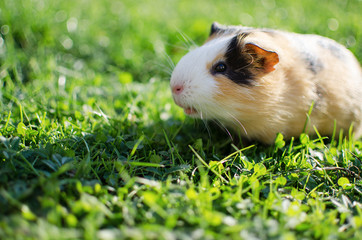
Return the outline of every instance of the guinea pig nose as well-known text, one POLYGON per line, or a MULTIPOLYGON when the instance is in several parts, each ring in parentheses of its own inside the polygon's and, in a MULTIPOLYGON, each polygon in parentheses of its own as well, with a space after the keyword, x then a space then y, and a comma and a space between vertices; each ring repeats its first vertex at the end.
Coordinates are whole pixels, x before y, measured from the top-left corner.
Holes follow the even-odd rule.
POLYGON ((172 87, 172 92, 177 95, 182 93, 183 89, 184 91, 184 86, 182 85, 176 85, 172 87))

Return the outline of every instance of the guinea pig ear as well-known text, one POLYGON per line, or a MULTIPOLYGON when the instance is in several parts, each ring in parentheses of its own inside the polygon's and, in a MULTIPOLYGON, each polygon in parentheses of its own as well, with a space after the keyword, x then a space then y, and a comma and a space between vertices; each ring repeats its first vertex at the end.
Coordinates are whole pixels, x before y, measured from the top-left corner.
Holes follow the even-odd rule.
POLYGON ((217 22, 213 22, 211 26, 209 37, 210 36, 214 34, 224 30, 224 27, 222 25, 217 22))
POLYGON ((269 73, 275 70, 274 66, 279 62, 279 57, 277 53, 273 51, 269 51, 262 48, 253 43, 246 43, 244 47, 244 51, 252 57, 252 64, 255 68, 259 69, 263 69, 264 73, 269 73))

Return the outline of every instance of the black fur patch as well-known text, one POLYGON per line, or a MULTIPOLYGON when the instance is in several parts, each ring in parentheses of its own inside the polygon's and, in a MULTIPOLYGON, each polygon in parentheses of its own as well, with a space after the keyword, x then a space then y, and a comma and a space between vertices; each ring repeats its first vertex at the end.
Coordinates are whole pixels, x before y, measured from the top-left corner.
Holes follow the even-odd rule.
POLYGON ((218 24, 220 23, 214 22, 213 22, 210 30, 210 34, 209 34, 210 36, 221 31, 223 31, 222 25, 218 24))
POLYGON ((242 46, 241 42, 249 33, 244 33, 233 37, 229 44, 225 57, 226 71, 221 73, 215 71, 213 66, 211 72, 213 75, 222 74, 237 84, 242 85, 252 85, 253 76, 248 66, 252 63, 252 58, 247 54, 242 52, 242 46))
POLYGON ((340 46, 336 43, 332 41, 318 41, 318 44, 322 47, 330 51, 333 56, 341 60, 343 59, 345 55, 344 54, 340 46))
POLYGON ((215 34, 221 35, 226 34, 240 34, 244 32, 245 31, 250 31, 254 28, 238 26, 228 26, 222 25, 216 22, 215 22, 213 23, 212 23, 209 36, 211 36, 215 34))
POLYGON ((307 69, 310 70, 313 74, 317 74, 324 69, 324 65, 320 59, 315 56, 312 55, 307 53, 303 53, 303 58, 307 65, 307 69))

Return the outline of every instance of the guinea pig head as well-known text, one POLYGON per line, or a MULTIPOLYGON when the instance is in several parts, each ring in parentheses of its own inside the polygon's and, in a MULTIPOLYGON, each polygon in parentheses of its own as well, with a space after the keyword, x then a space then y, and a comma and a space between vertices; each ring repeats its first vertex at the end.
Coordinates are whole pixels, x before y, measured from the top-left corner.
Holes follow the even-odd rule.
MULTIPOLYGON (((256 85, 258 85, 259 79, 275 70, 274 66, 279 62, 278 54, 272 51, 266 50, 254 43, 248 41, 248 37, 254 33, 240 32, 234 33, 222 34, 212 38, 200 47, 191 51, 182 58, 173 71, 170 84, 174 101, 178 105, 183 108, 186 114, 192 117, 198 117, 204 119, 215 119, 226 123, 234 118, 238 122, 243 120, 243 115, 247 115, 250 104, 255 98, 252 88, 256 85)), ((217 34, 217 29, 212 29, 212 34, 217 34)))

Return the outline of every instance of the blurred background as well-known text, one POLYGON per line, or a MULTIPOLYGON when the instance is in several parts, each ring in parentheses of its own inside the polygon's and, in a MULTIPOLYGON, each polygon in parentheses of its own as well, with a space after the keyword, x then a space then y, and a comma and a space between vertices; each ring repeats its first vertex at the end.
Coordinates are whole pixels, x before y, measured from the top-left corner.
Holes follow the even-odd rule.
POLYGON ((97 82, 100 74, 121 82, 145 82, 153 78, 168 80, 172 68, 171 59, 175 64, 191 45, 203 43, 207 36, 212 22, 217 21, 223 24, 240 24, 257 27, 275 28, 304 33, 314 33, 327 36, 336 40, 350 48, 361 61, 362 51, 361 42, 362 0, 303 0, 299 1, 279 0, 232 1, 218 0, 182 0, 155 0, 151 1, 141 0, 76 0, 0 0, 0 80, 7 74, 23 82, 35 80, 50 80, 55 75, 63 75, 97 82))

